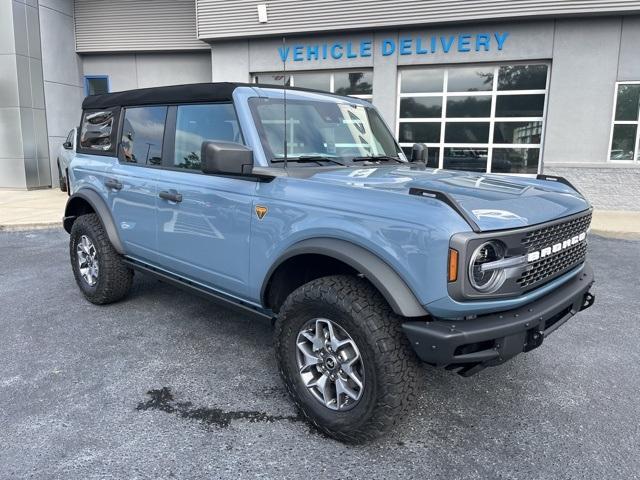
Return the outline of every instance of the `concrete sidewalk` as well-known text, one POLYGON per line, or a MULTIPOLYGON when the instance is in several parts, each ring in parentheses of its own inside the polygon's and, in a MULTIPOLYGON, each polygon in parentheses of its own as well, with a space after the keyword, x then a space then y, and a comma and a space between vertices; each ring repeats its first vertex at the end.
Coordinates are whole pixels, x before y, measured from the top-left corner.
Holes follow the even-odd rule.
MULTIPOLYGON (((67 194, 57 189, 44 189, 28 191, 0 190, 0 230, 22 230, 58 227, 62 225, 61 221, 64 211, 64 207, 68 197, 67 194)), ((592 232, 600 235, 625 238, 640 238, 640 211, 619 211, 595 210, 592 225, 592 232)))
POLYGON ((17 190, 0 190, 0 230, 27 230, 31 229, 61 227, 66 202, 68 198, 67 194, 57 189, 40 189, 31 191, 17 190))

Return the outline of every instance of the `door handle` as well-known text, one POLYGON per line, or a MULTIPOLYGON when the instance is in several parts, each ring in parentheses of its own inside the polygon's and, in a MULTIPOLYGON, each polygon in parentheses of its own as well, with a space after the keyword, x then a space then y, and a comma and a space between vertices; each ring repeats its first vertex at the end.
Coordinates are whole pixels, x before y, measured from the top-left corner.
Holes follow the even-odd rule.
POLYGON ((162 191, 159 193, 159 197, 165 200, 172 201, 177 203, 182 201, 182 194, 179 193, 174 191, 162 191))
POLYGON ((109 178, 105 180, 104 184, 109 188, 116 190, 120 190, 123 188, 123 184, 119 181, 113 178, 109 178))

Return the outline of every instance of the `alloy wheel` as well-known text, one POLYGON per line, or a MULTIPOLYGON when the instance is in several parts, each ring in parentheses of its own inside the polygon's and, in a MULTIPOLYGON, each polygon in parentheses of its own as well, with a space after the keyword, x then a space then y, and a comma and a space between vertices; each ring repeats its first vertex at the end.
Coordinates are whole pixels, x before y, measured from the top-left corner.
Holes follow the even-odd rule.
POLYGON ((76 249, 77 259, 80 274, 84 280, 89 286, 93 286, 97 283, 99 271, 98 257, 96 248, 90 239, 86 235, 82 235, 76 249))
POLYGON ((316 318, 306 323, 299 332, 297 338, 297 364, 300 376, 304 384, 316 400, 331 410, 344 411, 353 408, 361 398, 364 391, 365 381, 363 360, 357 345, 348 333, 335 322, 325 318, 316 318))

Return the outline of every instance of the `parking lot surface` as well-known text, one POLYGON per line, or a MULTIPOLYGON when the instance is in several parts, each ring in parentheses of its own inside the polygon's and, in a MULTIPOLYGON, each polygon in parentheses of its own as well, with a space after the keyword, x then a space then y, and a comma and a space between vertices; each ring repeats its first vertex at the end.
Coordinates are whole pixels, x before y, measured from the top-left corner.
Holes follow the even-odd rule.
POLYGON ((281 383, 274 360, 270 324, 241 315, 137 273, 132 296, 117 304, 99 307, 86 302, 75 285, 68 259, 68 237, 63 231, 0 232, 0 478, 430 478, 614 478, 627 479, 640 477, 640 241, 590 238, 590 258, 597 274, 596 304, 553 334, 540 348, 468 379, 425 366, 423 390, 410 417, 378 441, 362 446, 345 446, 316 432, 300 419, 281 383))

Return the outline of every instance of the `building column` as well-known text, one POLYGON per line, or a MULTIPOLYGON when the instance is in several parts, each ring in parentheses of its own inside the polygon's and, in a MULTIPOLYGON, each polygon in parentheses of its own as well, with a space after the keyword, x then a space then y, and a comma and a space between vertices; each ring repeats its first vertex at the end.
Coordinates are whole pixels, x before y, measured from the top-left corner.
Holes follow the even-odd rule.
POLYGON ((79 56, 75 53, 74 4, 73 0, 39 0, 40 31, 42 42, 42 61, 48 138, 49 156, 49 167, 52 185, 58 186, 57 155, 70 130, 79 124, 84 90, 79 56))
POLYGON ((372 102, 379 111, 391 130, 395 133, 396 125, 397 91, 397 55, 382 56, 382 41, 385 39, 393 39, 397 44, 397 33, 391 34, 384 32, 377 32, 374 34, 373 83, 373 95, 372 102))
POLYGON ((38 7, 37 0, 31 0, 27 3, 16 0, 0 0, 0 188, 34 188, 51 186, 51 179, 45 109, 38 7))

